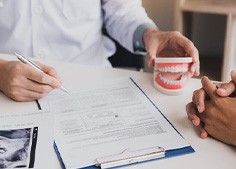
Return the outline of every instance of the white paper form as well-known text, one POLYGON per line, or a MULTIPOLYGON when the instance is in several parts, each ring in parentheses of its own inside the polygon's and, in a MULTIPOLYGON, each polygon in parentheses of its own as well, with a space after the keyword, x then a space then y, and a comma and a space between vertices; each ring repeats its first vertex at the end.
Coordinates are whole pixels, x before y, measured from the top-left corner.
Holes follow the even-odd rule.
POLYGON ((181 148, 189 146, 189 145, 176 131, 144 94, 135 84, 130 78, 121 78, 107 82, 103 82, 102 84, 97 84, 92 87, 87 87, 77 91, 70 91, 70 96, 61 92, 55 92, 40 100, 41 108, 48 107, 48 102, 50 107, 56 113, 55 130, 55 141, 66 168, 80 168, 96 164, 96 159, 102 157, 121 153, 127 149, 136 150, 159 146, 164 148, 165 150, 181 148))
POLYGON ((54 152, 53 149, 53 125, 54 119, 53 114, 49 111, 38 111, 36 112, 9 112, 5 113, 0 111, 0 168, 2 169, 19 168, 26 169, 30 168, 35 169, 52 169, 54 166, 54 161, 47 159, 52 156, 54 152))

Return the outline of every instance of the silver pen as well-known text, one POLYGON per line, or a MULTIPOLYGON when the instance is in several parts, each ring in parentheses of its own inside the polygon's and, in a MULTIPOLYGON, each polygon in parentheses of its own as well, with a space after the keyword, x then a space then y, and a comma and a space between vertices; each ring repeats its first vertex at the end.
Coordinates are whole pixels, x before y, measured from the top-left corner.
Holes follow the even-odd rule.
MULTIPOLYGON (((23 56, 15 52, 14 54, 15 54, 20 61, 31 66, 36 70, 40 72, 44 73, 46 72, 43 72, 41 68, 36 64, 33 62, 29 60, 23 56)), ((61 85, 60 89, 65 92, 69 94, 69 92, 65 89, 66 88, 61 85)))

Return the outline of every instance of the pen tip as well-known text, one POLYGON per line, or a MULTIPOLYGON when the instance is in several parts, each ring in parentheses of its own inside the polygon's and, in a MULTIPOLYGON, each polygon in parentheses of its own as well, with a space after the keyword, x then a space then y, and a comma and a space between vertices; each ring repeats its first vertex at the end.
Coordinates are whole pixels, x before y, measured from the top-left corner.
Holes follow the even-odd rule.
POLYGON ((66 88, 62 86, 59 88, 66 93, 70 95, 71 94, 67 91, 69 90, 64 89, 66 88))

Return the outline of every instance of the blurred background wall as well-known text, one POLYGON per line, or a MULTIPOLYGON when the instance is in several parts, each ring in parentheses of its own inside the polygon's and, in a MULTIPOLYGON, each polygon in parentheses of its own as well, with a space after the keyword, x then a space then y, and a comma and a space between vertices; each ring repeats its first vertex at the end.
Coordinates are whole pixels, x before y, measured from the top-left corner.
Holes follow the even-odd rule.
POLYGON ((144 6, 148 14, 154 21, 158 26, 160 29, 169 31, 174 29, 174 1, 176 0, 142 0, 144 6))

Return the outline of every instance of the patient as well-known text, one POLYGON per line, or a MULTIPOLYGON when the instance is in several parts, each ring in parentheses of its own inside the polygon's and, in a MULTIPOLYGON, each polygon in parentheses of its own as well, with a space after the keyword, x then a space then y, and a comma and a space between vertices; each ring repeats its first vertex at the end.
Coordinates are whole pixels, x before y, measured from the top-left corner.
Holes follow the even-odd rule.
POLYGON ((198 127, 202 138, 206 138, 209 135, 225 143, 236 146, 236 85, 235 87, 236 81, 236 71, 232 71, 231 76, 232 80, 228 83, 221 85, 214 84, 206 77, 202 77, 202 88, 194 92, 192 102, 187 105, 186 108, 189 120, 192 120, 193 125, 198 127))
POLYGON ((30 129, 23 129, 21 130, 16 130, 0 131, 0 167, 1 169, 12 168, 26 168, 28 165, 28 154, 30 138, 30 129))

